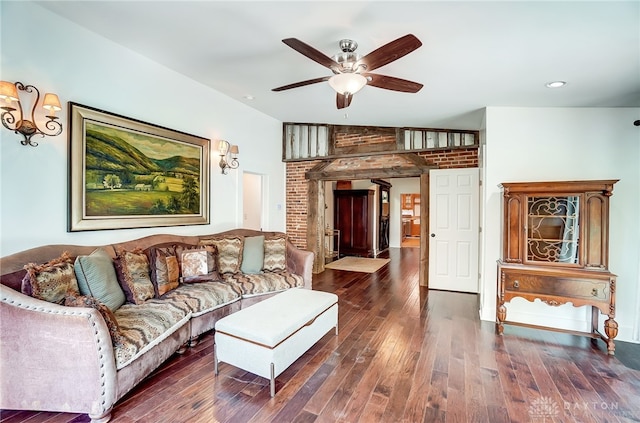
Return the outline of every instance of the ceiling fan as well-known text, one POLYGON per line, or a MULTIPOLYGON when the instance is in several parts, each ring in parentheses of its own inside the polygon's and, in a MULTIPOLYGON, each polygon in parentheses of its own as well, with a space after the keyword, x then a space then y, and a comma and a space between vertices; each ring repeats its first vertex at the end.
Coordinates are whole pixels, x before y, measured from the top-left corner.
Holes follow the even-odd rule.
POLYGON ((337 92, 336 104, 338 109, 346 108, 350 105, 353 95, 366 85, 394 91, 413 93, 418 92, 423 86, 422 84, 390 76, 375 74, 369 72, 395 61, 420 47, 422 43, 413 34, 408 34, 382 46, 363 57, 354 52, 358 46, 355 41, 347 39, 340 40, 340 48, 342 52, 330 58, 318 50, 295 38, 288 38, 281 41, 298 52, 331 70, 335 75, 302 81, 272 89, 272 91, 281 91, 327 81, 332 88, 337 92))

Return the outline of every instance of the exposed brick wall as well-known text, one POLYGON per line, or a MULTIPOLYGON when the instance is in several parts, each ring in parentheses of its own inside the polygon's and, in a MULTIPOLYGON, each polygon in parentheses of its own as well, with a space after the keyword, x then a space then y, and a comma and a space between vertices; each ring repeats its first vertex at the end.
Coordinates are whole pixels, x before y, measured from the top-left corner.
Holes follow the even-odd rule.
POLYGON ((319 160, 311 160, 313 161, 287 162, 286 167, 286 233, 293 244, 299 248, 306 249, 307 242, 306 238, 307 224, 307 212, 308 182, 305 178, 305 173, 310 170, 320 162, 319 160))
MULTIPOLYGON (((310 160, 312 161, 286 162, 286 231, 293 244, 302 249, 307 249, 307 214, 308 182, 305 178, 305 174, 320 162, 320 160, 310 160)), ((417 153, 429 163, 434 165, 441 169, 478 167, 478 148, 463 149, 430 151, 417 153)), ((358 167, 362 169, 395 166, 407 166, 400 153, 389 155, 375 155, 337 159, 324 169, 327 171, 358 167)), ((353 143, 347 145, 355 145, 366 139, 368 143, 388 143, 388 135, 380 136, 370 135, 360 136, 356 134, 337 134, 346 136, 353 143)), ((392 148, 395 148, 395 138, 394 136, 392 148)), ((339 147, 348 146, 344 144, 339 147)), ((342 142, 347 142, 345 138, 342 142)))
POLYGON ((467 149, 461 149, 441 151, 430 151, 417 153, 418 155, 424 158, 428 163, 436 165, 440 169, 462 168, 477 167, 478 165, 478 148, 469 148, 467 149))

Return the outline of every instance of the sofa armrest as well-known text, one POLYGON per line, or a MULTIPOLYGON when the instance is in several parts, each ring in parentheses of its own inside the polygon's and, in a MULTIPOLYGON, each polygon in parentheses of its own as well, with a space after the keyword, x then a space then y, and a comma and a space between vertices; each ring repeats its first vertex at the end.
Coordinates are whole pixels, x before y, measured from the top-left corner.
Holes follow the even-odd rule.
POLYGON ((105 321, 97 310, 89 308, 71 308, 43 301, 22 294, 8 287, 0 285, 0 375, 0 409, 41 410, 86 413, 96 421, 107 419, 116 397, 116 370, 112 343, 105 321))
POLYGON ((289 241, 287 241, 287 248, 286 252, 287 258, 287 270, 292 273, 302 276, 304 283, 304 288, 308 289, 312 289, 312 275, 314 256, 314 252, 299 249, 289 241))

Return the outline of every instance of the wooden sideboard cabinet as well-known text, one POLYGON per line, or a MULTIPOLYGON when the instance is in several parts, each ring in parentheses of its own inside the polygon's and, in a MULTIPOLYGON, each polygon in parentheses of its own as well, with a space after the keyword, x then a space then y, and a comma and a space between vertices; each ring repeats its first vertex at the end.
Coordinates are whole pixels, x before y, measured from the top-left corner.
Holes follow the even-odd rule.
POLYGON ((615 350, 614 339, 617 335, 618 325, 615 319, 615 275, 608 270, 609 199, 617 180, 595 180, 591 181, 537 182, 502 183, 503 205, 502 256, 498 263, 497 332, 502 335, 505 324, 516 324, 560 331, 603 339, 607 345, 608 353, 613 355, 615 350), (538 299, 553 307, 570 302, 574 306, 592 306, 591 332, 570 331, 546 326, 527 325, 508 321, 505 304, 516 296, 531 301, 538 299), (604 325, 605 335, 598 331, 599 312, 608 316, 604 325))

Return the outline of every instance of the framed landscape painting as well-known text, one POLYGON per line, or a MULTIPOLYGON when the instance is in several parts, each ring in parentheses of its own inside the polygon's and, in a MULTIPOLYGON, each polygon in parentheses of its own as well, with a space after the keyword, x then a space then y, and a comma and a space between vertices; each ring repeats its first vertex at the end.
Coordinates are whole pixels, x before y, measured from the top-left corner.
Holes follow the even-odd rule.
POLYGON ((69 231, 80 231, 205 224, 209 224, 209 172, 210 140, 74 103, 69 103, 70 128, 69 145, 70 164, 69 183, 69 231))

